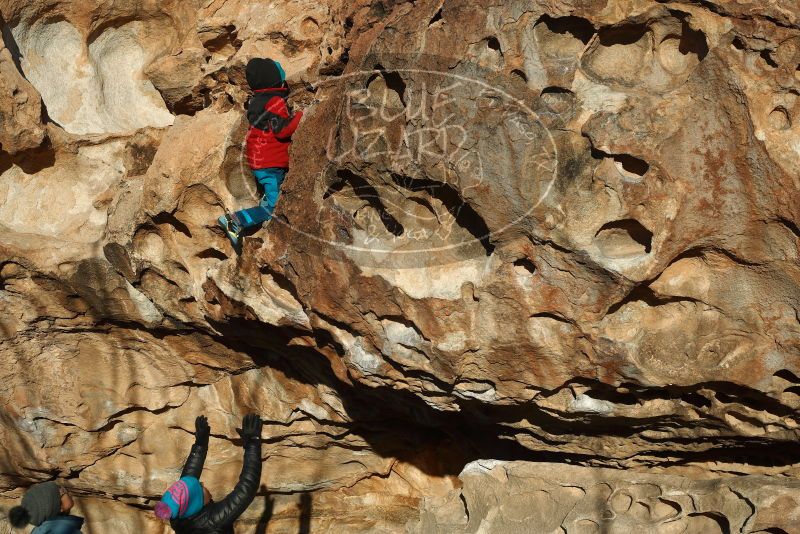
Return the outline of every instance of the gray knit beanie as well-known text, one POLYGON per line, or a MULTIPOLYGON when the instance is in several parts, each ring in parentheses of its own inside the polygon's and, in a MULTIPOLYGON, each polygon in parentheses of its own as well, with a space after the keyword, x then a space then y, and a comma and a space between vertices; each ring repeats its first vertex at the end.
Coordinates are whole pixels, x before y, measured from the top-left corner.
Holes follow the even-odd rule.
POLYGON ((20 527, 27 523, 38 526, 45 521, 59 515, 61 508, 61 501, 59 488, 55 482, 50 481, 34 485, 28 489, 22 499, 21 506, 13 508, 9 513, 12 524, 16 527, 20 527), (21 526, 17 523, 23 523, 21 526))

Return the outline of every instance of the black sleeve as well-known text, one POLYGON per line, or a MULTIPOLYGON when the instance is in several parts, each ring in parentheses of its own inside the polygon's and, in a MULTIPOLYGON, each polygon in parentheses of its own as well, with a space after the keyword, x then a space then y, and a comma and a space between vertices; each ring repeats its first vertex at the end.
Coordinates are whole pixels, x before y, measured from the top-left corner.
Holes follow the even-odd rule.
POLYGON ((195 443, 192 447, 189 455, 184 465, 181 477, 191 477, 200 478, 203 468, 207 453, 207 446, 197 443, 195 443))
POLYGON ((233 524, 252 502, 255 497, 260 482, 262 469, 261 450, 261 438, 246 440, 244 447, 243 467, 237 484, 230 494, 220 501, 209 506, 213 509, 207 511, 211 522, 217 529, 233 524))

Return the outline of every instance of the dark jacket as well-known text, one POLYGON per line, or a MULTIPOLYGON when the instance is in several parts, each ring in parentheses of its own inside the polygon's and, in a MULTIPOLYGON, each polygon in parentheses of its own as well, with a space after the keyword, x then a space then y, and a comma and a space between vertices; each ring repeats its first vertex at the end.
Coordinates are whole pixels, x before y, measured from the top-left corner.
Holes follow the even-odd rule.
POLYGON ((84 518, 69 515, 55 517, 44 522, 32 530, 31 534, 81 534, 81 528, 84 522, 84 518))
POLYGON ((247 113, 250 126, 246 139, 246 155, 249 166, 253 169, 276 168, 289 168, 289 147, 291 143, 291 137, 298 125, 303 115, 302 111, 290 115, 286 100, 289 90, 286 86, 255 91, 248 104, 247 113))
MULTIPOLYGON (((170 523, 174 531, 178 534, 234 534, 233 524, 252 502, 259 487, 262 467, 261 454, 261 438, 244 439, 244 454, 242 470, 237 484, 229 495, 219 502, 212 502, 207 505, 198 513, 190 518, 174 519, 170 523)), ((207 453, 207 447, 195 443, 185 464, 181 477, 188 476, 200 478, 207 453)))

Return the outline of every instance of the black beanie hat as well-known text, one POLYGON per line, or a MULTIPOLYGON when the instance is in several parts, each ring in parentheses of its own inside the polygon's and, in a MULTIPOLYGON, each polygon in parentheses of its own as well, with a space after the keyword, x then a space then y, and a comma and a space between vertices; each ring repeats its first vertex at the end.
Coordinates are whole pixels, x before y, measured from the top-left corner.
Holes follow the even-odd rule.
POLYGON ((246 78, 249 85, 252 90, 257 90, 281 87, 284 81, 284 75, 282 67, 272 59, 264 58, 253 58, 248 63, 246 67, 246 78))
POLYGON ((37 484, 28 489, 23 497, 21 505, 13 508, 9 511, 9 519, 12 525, 17 528, 21 528, 25 526, 29 523, 35 526, 39 526, 43 522, 56 516, 60 513, 61 507, 61 499, 59 489, 55 482, 54 481, 37 484))

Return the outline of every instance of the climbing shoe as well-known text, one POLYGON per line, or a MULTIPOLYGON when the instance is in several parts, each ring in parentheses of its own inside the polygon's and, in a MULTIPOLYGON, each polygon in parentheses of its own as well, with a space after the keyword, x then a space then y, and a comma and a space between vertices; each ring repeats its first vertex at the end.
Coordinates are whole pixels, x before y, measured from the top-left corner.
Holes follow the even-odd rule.
POLYGON ((230 214, 226 214, 219 217, 218 220, 219 225, 228 237, 232 244, 234 249, 238 252, 241 247, 241 237, 230 214))

